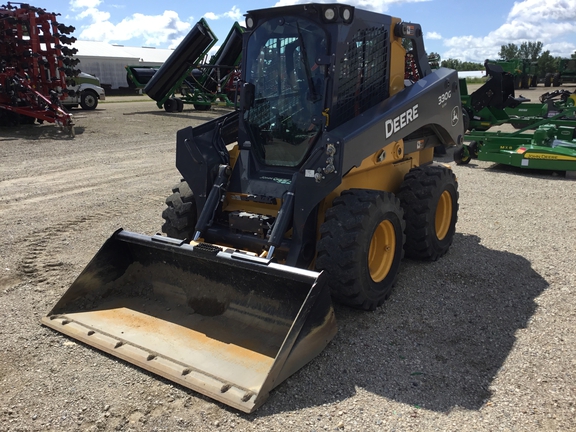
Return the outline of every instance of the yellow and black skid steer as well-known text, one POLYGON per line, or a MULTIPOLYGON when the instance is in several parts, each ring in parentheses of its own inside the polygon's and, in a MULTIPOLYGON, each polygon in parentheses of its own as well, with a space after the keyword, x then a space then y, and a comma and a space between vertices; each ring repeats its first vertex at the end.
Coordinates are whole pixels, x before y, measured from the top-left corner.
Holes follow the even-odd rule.
POLYGON ((315 3, 250 11, 246 14, 238 108, 198 127, 177 131, 176 164, 182 179, 167 198, 162 235, 147 236, 120 230, 113 234, 43 321, 45 325, 245 412, 252 412, 265 401, 271 390, 321 352, 337 332, 332 301, 372 311, 389 297, 404 256, 434 261, 447 252, 454 237, 458 206, 457 181, 451 169, 433 162, 434 148, 462 145, 463 130, 457 72, 447 69, 430 70, 419 25, 345 5, 315 3), (410 79, 406 79, 406 58, 412 59, 410 79), (411 45, 409 58, 402 42, 405 38, 411 45))

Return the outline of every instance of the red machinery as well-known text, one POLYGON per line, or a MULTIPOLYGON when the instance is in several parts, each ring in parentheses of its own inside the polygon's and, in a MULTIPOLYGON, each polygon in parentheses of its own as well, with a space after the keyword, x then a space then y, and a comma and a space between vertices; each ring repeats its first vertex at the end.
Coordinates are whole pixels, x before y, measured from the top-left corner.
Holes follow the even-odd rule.
POLYGON ((66 129, 73 135, 72 115, 63 109, 60 101, 66 92, 67 77, 76 76, 80 71, 74 68, 79 61, 70 57, 78 51, 65 46, 77 40, 67 35, 74 31, 74 27, 61 24, 56 21, 56 14, 22 3, 9 2, 0 7, 0 125, 10 125, 48 121, 66 129))

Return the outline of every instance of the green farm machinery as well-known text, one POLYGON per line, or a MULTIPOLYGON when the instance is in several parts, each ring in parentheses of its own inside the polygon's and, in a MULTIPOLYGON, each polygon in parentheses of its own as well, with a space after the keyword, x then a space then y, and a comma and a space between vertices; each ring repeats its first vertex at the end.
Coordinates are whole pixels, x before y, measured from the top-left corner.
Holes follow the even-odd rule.
POLYGON ((572 83, 576 82, 576 59, 570 58, 563 58, 558 60, 557 71, 554 73, 547 73, 544 78, 544 84, 546 88, 551 86, 558 87, 565 83, 569 82, 572 83))
POLYGON ((467 133, 464 138, 466 144, 454 152, 454 160, 459 165, 468 164, 473 158, 524 168, 564 171, 576 171, 576 95, 566 90, 557 90, 540 95, 539 103, 530 103, 529 99, 514 96, 514 76, 497 65, 486 63, 487 74, 491 77, 485 84, 473 93, 469 95, 465 80, 460 80, 460 86, 464 126, 467 133), (518 130, 514 132, 487 132, 489 128, 509 124, 518 130))
POLYGON ((557 90, 543 94, 540 98, 540 103, 530 103, 530 99, 520 96, 516 97, 514 89, 514 77, 499 66, 487 63, 486 65, 487 75, 491 77, 485 84, 473 93, 469 94, 465 79, 460 79, 460 87, 464 124, 466 131, 486 131, 492 127, 506 124, 510 124, 517 129, 535 129, 543 124, 553 124, 557 126, 571 126, 576 123, 571 112, 564 112, 565 109, 576 105, 576 95, 566 90, 557 90))
POLYGON ((537 86, 538 79, 537 72, 537 63, 527 59, 512 59, 510 60, 486 60, 485 64, 490 64, 499 66, 506 72, 512 75, 513 81, 514 89, 526 89, 537 86))
MULTIPOLYGON (((525 129, 510 133, 500 131, 494 132, 473 132, 466 136, 468 144, 455 152, 454 157, 457 164, 461 165, 469 163, 474 158, 485 161, 489 161, 521 168, 576 172, 576 128, 569 126, 558 126, 551 124, 543 124, 532 133, 526 133, 525 129)), ((566 108, 570 115, 574 116, 576 108, 566 108)))
POLYGON ((185 104, 192 104, 196 110, 208 110, 214 105, 234 106, 236 99, 236 93, 235 86, 239 76, 239 65, 241 60, 243 28, 237 23, 233 25, 226 39, 219 49, 209 62, 204 61, 208 56, 210 50, 218 40, 204 19, 201 19, 193 28, 173 53, 157 71, 143 70, 127 67, 128 78, 134 82, 141 85, 143 80, 148 78, 144 88, 145 93, 157 102, 157 106, 164 109, 168 112, 182 111, 185 104), (137 76, 137 72, 141 75, 140 81, 137 76))

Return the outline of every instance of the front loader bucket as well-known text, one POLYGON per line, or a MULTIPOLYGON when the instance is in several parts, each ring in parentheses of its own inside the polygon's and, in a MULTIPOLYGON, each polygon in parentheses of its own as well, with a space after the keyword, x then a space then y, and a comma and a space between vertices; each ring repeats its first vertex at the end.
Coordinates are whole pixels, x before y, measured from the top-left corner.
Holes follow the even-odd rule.
POLYGON ((252 412, 266 400, 268 392, 320 353, 335 334, 336 326, 330 295, 323 274, 273 263, 265 259, 205 244, 193 246, 178 240, 157 236, 151 237, 120 230, 108 240, 42 322, 49 327, 224 403, 245 412, 252 412))

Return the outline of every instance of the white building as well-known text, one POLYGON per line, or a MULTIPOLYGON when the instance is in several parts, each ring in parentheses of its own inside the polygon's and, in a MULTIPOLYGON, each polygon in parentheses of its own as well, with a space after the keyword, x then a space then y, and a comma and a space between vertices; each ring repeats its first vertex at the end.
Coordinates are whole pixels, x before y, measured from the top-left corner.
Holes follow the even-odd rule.
POLYGON ((115 89, 122 87, 128 87, 127 76, 125 66, 129 65, 152 66, 161 66, 172 53, 174 50, 166 49, 159 49, 152 47, 131 47, 103 42, 83 41, 76 41, 71 47, 76 48, 78 51, 75 57, 81 61, 76 67, 82 71, 98 77, 101 81, 101 85, 115 89))

